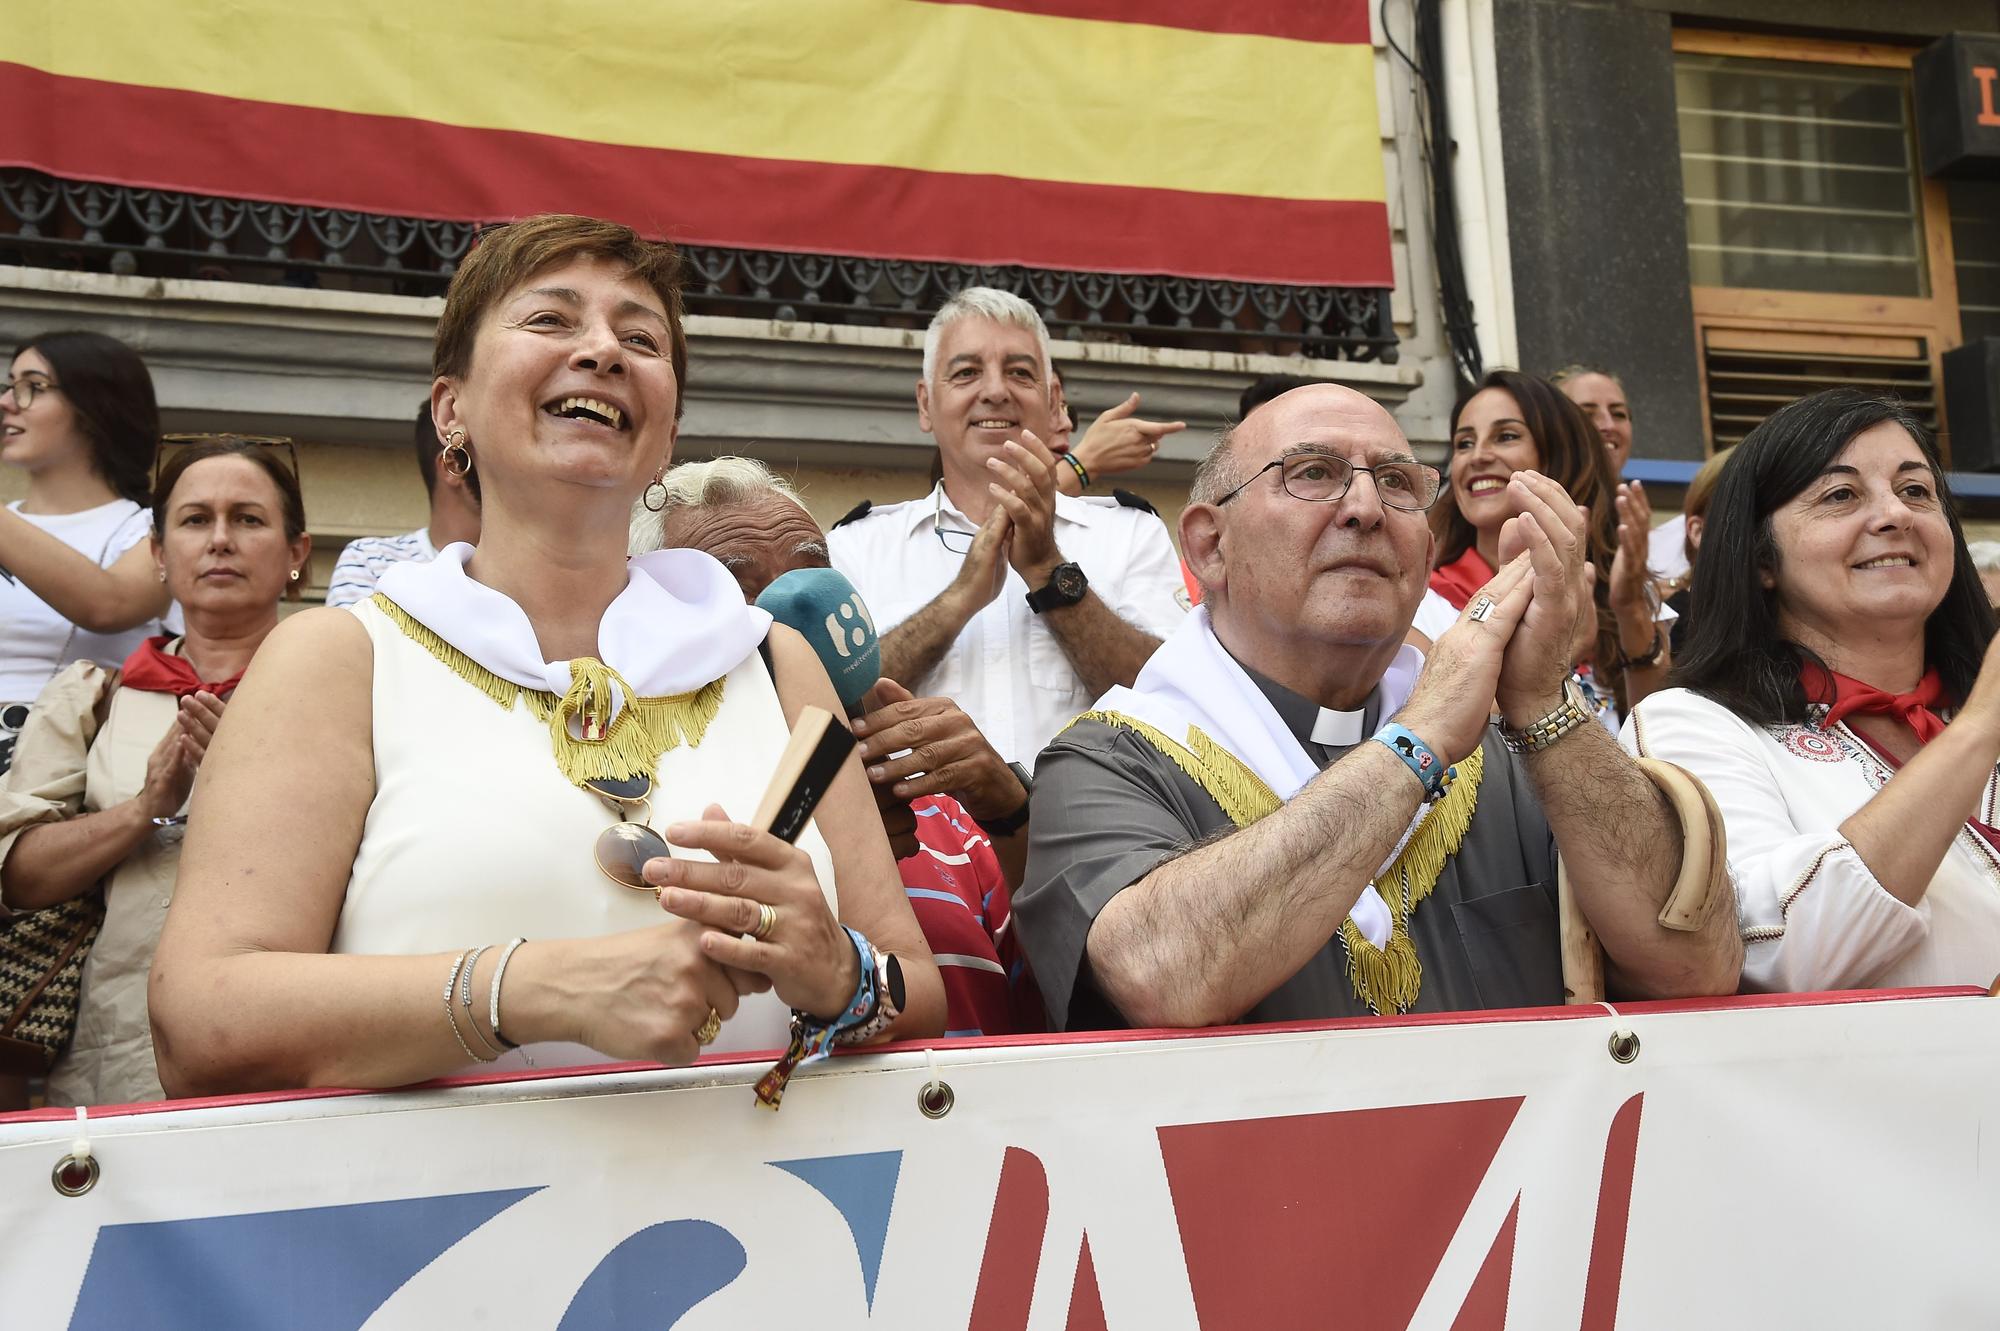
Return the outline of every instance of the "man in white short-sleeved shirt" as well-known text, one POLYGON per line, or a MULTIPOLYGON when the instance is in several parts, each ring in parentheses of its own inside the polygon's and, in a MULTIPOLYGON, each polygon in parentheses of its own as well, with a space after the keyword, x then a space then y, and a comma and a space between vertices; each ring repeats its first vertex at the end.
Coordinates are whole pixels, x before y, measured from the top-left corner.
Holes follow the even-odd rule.
POLYGON ((1078 499, 1055 489, 1055 458, 1041 441, 1051 433, 1047 332, 1038 314, 1022 299, 991 288, 968 288, 941 307, 926 333, 923 377, 916 389, 919 423, 938 441, 944 478, 927 496, 904 504, 859 507, 828 536, 832 563, 859 588, 881 630, 883 673, 916 693, 952 697, 1007 760, 1029 765, 1058 731, 1110 686, 1127 685, 1185 612, 1178 558, 1163 522, 1137 497, 1078 499))

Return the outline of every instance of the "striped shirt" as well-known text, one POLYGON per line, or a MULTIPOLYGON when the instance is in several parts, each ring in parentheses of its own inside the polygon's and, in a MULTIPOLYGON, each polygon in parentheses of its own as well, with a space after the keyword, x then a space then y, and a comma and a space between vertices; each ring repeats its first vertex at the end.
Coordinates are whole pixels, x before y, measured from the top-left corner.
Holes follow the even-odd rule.
POLYGON ((372 595, 383 572, 394 564, 411 561, 428 562, 437 556, 427 528, 396 536, 357 538, 343 549, 331 576, 325 604, 334 607, 357 603, 372 595))
POLYGON ((1038 992, 1007 926, 1011 894, 987 834, 955 800, 938 794, 913 801, 919 851, 899 861, 899 872, 913 911, 940 968, 947 999, 947 1036, 965 1036, 1027 1033, 1046 1029, 1038 992))

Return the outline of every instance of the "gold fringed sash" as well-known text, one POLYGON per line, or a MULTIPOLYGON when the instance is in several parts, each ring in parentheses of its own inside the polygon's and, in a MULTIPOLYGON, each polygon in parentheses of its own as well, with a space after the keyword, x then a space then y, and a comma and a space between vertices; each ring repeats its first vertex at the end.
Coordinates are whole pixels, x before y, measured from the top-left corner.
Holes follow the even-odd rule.
POLYGON ((637 697, 617 671, 592 657, 571 661, 572 685, 564 695, 524 688, 493 673, 411 616, 379 591, 372 596, 373 603, 410 638, 452 672, 509 711, 518 699, 549 729, 555 761, 565 778, 580 786, 592 779, 623 779, 653 775, 659 756, 685 743, 697 748, 722 704, 726 676, 687 693, 661 697, 637 697), (614 685, 628 703, 613 715, 614 685), (570 720, 575 719, 585 738, 571 732, 570 720))
MULTIPOLYGON (((1351 919, 1343 920, 1340 931, 1348 961, 1348 976, 1355 995, 1376 1012, 1407 1012, 1416 1002, 1422 986, 1422 968, 1408 927, 1412 913, 1434 888, 1447 859, 1460 848, 1469 829, 1483 772, 1483 747, 1477 747, 1457 765, 1458 777, 1373 887, 1388 905, 1393 923, 1387 948, 1378 948, 1363 935, 1351 919)), ((1123 712, 1091 711, 1076 717, 1134 731, 1195 781, 1239 828, 1248 825, 1276 810, 1283 803, 1256 773, 1198 728, 1190 725, 1185 746, 1158 729, 1123 712)))

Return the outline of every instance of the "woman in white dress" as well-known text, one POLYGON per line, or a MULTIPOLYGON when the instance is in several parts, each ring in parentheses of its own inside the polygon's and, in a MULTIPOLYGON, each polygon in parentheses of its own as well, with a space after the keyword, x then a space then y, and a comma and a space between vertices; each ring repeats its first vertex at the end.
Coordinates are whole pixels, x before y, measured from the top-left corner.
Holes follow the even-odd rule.
POLYGON ((48 1099, 52 1104, 111 1104, 160 1099, 146 1005, 147 976, 176 879, 186 798, 217 722, 250 659, 278 622, 279 599, 299 580, 311 550, 297 478, 273 450, 226 438, 195 444, 171 456, 162 471, 149 558, 186 613, 186 634, 148 639, 111 671, 85 660, 65 668, 40 695, 20 742, 17 763, 0 780, 0 905, 11 911, 42 910, 102 888, 105 920, 84 964, 78 1022, 70 1045, 49 1072, 48 1099))
POLYGON ((70 332, 41 335, 16 351, 0 393, 0 462, 27 474, 25 497, 0 508, 0 771, 4 771, 33 699, 66 664, 83 659, 114 669, 144 639, 160 632, 170 601, 147 549, 151 474, 159 443, 158 412, 150 376, 141 358, 122 342, 96 333, 70 332))
POLYGON ((1779 992, 1967 983, 1987 986, 2000 972, 2000 675, 1992 647, 1995 626, 1926 430, 1900 403, 1841 388, 1783 406, 1737 446, 1709 504, 1694 580, 1690 634, 1672 687, 1641 702, 1622 732, 1628 749, 1681 764, 1709 786, 1724 820, 1745 945, 1744 989, 1779 992))
POLYGON ((841 712, 831 685, 806 641, 746 604, 727 570, 698 551, 667 551, 626 562, 626 515, 634 500, 657 493, 677 433, 686 365, 677 252, 611 223, 555 215, 489 231, 456 272, 437 334, 432 401, 446 468, 473 471, 483 505, 482 540, 386 573, 377 596, 354 607, 298 614, 273 635, 232 703, 201 772, 179 886, 151 980, 152 1013, 163 1083, 171 1095, 305 1085, 398 1086, 504 1058, 547 1065, 607 1058, 686 1063, 720 1033, 719 1049, 789 1049, 794 1061, 823 1055, 830 1045, 942 1032, 943 986, 905 898, 858 759, 848 758, 796 846, 747 825, 803 706, 841 712))

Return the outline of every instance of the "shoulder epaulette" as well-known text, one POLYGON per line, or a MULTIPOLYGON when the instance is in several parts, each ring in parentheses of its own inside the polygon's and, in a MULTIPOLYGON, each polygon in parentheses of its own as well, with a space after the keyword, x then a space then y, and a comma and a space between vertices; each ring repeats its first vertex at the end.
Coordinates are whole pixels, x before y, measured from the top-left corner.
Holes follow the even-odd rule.
POLYGON ((863 500, 833 524, 833 528, 839 528, 862 519, 870 512, 873 506, 872 500, 863 500))
POLYGON ((1116 502, 1122 506, 1142 510, 1157 516, 1157 508, 1142 496, 1132 491, 1120 488, 1114 488, 1111 493, 1116 502))

